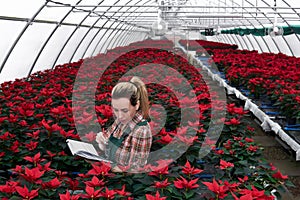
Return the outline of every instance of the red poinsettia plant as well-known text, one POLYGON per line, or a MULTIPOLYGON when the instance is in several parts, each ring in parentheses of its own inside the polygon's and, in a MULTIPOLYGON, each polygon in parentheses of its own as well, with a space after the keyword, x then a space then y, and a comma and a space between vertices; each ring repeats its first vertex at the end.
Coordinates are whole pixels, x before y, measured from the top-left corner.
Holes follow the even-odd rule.
MULTIPOLYGON (((203 199, 220 198, 235 199, 247 197, 272 199, 271 191, 279 189, 281 185, 290 183, 286 177, 266 163, 262 161, 261 148, 257 146, 251 138, 253 129, 246 123, 243 116, 247 114, 243 109, 233 104, 227 106, 228 114, 224 120, 225 128, 218 143, 205 138, 205 134, 209 126, 211 115, 210 94, 207 86, 195 68, 187 62, 184 55, 175 57, 172 51, 147 48, 135 50, 139 47, 149 43, 158 47, 163 46, 167 49, 172 49, 173 45, 170 41, 147 41, 135 43, 126 47, 119 47, 97 56, 76 62, 56 66, 53 70, 46 70, 42 72, 36 72, 26 79, 18 79, 14 81, 2 83, 0 87, 1 106, 0 111, 0 122, 1 126, 0 135, 0 198, 5 199, 156 199, 203 199), (167 116, 164 126, 159 129, 153 137, 152 151, 160 149, 168 144, 173 143, 177 146, 181 145, 188 146, 185 152, 181 152, 176 148, 164 149, 160 159, 145 166, 145 173, 131 174, 125 172, 113 173, 109 164, 98 162, 89 162, 79 157, 71 155, 66 143, 66 139, 84 140, 94 144, 99 127, 94 124, 99 123, 103 128, 107 128, 112 122, 112 111, 110 107, 110 93, 113 86, 126 72, 137 66, 147 63, 162 64, 170 66, 188 79, 196 94, 198 105, 187 113, 189 122, 180 128, 180 102, 187 104, 193 102, 189 96, 180 99, 168 88, 156 84, 148 85, 149 96, 151 104, 159 104, 166 110, 167 116), (74 90, 80 92, 87 92, 87 85, 96 83, 97 85, 94 110, 97 116, 91 114, 88 100, 72 94, 74 90), (96 72, 105 68, 108 59, 121 52, 127 52, 110 65, 99 80, 92 72, 96 72), (198 153, 203 143, 210 146, 212 150, 206 157, 199 159, 198 153), (88 73, 83 76, 78 73, 83 62, 87 65, 88 73), (74 88, 75 79, 80 80, 82 84, 74 88), (200 111, 199 119, 194 117, 196 108, 200 111), (169 159, 176 154, 180 155, 177 160, 169 159), (79 116, 73 114, 73 110, 81 112, 79 116), (196 131, 196 135, 190 135, 191 131, 196 131), (79 99, 75 106, 73 101, 79 99)), ((182 90, 180 79, 176 76, 164 76, 164 82, 171 82, 182 90)), ((159 123, 160 117, 158 113, 153 112, 152 128, 159 123)), ((150 73, 155 77, 161 74, 154 70, 150 73)))
POLYGON ((222 50, 214 50, 212 58, 219 68, 223 69, 228 80, 231 85, 243 90, 243 91, 247 90, 257 99, 259 98, 263 101, 270 100, 274 106, 278 106, 280 114, 284 116, 288 119, 294 118, 295 121, 299 120, 300 106, 299 102, 300 96, 299 86, 300 74, 297 69, 299 68, 299 58, 288 56, 281 53, 277 54, 271 53, 258 53, 257 51, 237 50, 222 50))

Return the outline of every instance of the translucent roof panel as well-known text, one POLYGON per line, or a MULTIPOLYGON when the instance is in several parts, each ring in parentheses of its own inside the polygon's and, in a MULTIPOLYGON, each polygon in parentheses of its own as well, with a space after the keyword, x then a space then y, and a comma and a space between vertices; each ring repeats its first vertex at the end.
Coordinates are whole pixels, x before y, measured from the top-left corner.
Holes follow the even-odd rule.
POLYGON ((37 71, 52 68, 56 65, 75 61, 101 53, 120 45, 126 45, 150 37, 153 23, 163 19, 167 23, 169 32, 182 31, 183 35, 186 31, 195 36, 207 29, 221 31, 222 36, 206 38, 213 40, 240 44, 239 48, 255 49, 261 52, 281 52, 293 56, 300 57, 300 53, 298 48, 300 41, 300 2, 295 0, 205 0, 201 1, 197 0, 54 0, 35 0, 27 1, 12 0, 1 2, 0 15, 1 40, 0 45, 0 83, 17 78, 23 78, 37 71), (271 38, 268 34, 275 25, 283 28, 284 34, 276 38, 271 38))

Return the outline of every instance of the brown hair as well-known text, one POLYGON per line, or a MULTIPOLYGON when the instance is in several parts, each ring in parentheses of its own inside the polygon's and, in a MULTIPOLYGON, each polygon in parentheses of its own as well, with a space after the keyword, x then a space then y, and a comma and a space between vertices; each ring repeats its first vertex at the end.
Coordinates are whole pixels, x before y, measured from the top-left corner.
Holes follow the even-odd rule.
POLYGON ((139 99, 140 103, 139 110, 141 111, 144 119, 148 119, 149 117, 149 106, 148 93, 146 87, 146 86, 143 81, 139 78, 135 76, 134 75, 129 82, 121 82, 119 83, 113 88, 112 93, 112 98, 115 99, 123 98, 127 98, 129 99, 132 106, 136 106, 139 99))

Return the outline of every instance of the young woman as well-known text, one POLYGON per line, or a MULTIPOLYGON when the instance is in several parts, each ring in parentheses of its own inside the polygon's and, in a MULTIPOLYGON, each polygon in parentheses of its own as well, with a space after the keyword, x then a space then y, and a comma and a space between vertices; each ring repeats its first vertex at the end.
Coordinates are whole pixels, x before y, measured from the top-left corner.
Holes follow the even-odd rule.
POLYGON ((117 165, 129 167, 129 171, 133 172, 143 168, 147 161, 152 142, 152 136, 149 124, 146 119, 149 119, 149 105, 148 96, 145 84, 137 77, 133 77, 129 82, 120 82, 113 88, 111 104, 115 118, 115 120, 111 127, 105 132, 101 132, 97 134, 96 140, 99 144, 99 148, 104 151, 107 158, 115 162, 116 164, 112 170, 119 173, 122 170, 117 165))

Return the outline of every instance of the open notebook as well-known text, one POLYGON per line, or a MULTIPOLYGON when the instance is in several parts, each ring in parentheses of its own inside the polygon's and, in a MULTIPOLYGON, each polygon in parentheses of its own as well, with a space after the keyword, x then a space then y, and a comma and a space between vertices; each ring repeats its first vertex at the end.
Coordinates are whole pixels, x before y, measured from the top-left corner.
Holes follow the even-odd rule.
POLYGON ((70 150, 73 155, 76 155, 90 160, 101 161, 106 162, 113 163, 112 161, 108 160, 102 156, 100 156, 97 152, 95 148, 92 144, 80 141, 69 139, 66 140, 66 141, 70 150))

